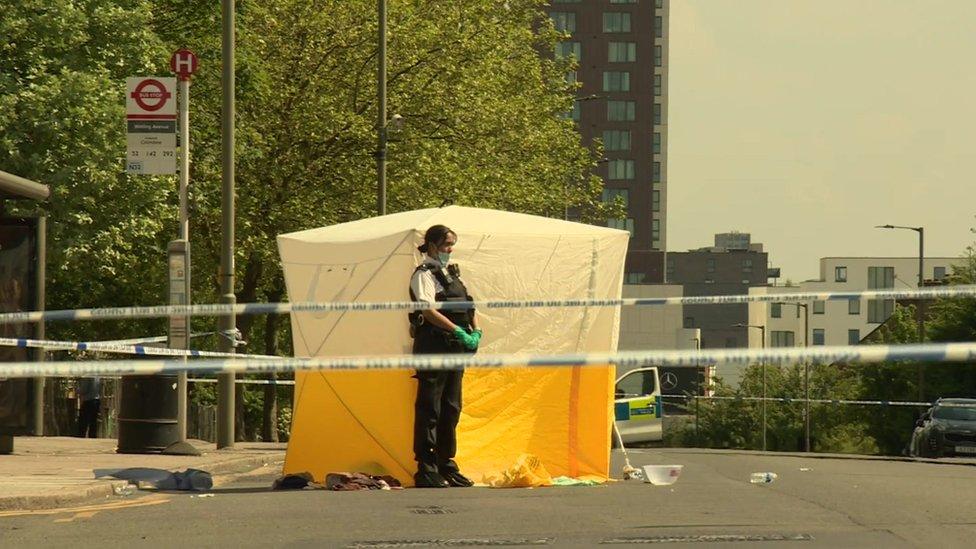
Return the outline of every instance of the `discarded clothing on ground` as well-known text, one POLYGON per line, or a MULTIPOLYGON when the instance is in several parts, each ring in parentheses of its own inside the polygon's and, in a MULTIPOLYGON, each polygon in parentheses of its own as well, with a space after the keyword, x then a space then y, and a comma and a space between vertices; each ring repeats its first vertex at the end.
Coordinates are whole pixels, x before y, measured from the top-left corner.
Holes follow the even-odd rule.
POLYGON ((542 462, 537 456, 530 454, 521 454, 513 465, 501 472, 485 474, 483 478, 483 483, 494 488, 531 487, 548 486, 553 484, 552 478, 542 462))
POLYGON ((552 478, 552 486, 597 486, 603 484, 595 480, 589 479, 582 479, 565 476, 561 476, 552 478))
POLYGON ((393 477, 388 475, 372 475, 356 472, 357 473, 338 472, 340 473, 327 473, 325 480, 326 489, 336 491, 375 490, 383 490, 398 489, 402 488, 401 483, 393 477))
POLYGON ((294 490, 323 488, 323 486, 314 482, 314 477, 309 471, 281 476, 273 482, 272 490, 294 490))
POLYGON ((106 477, 111 477, 135 483, 141 488, 152 488, 160 490, 203 491, 210 490, 213 486, 212 475, 208 472, 191 468, 181 472, 172 472, 164 469, 146 468, 128 468, 119 470, 95 470, 95 478, 106 477))

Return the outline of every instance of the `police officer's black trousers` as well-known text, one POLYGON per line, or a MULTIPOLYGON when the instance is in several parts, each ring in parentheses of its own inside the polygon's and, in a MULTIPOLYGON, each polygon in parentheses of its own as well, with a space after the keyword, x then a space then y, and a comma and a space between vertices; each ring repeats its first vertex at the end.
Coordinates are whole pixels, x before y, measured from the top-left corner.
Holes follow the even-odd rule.
POLYGON ((418 463, 418 472, 457 471, 457 464, 453 461, 457 448, 456 427, 460 417, 461 408, 463 371, 417 372, 418 388, 415 404, 414 445, 415 458, 418 463))

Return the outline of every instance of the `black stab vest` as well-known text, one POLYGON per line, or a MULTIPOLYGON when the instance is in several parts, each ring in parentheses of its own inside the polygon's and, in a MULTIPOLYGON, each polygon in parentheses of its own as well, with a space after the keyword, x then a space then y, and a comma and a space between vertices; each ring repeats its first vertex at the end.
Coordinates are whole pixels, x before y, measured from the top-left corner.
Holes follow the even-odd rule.
MULTIPOLYGON (((467 352, 452 333, 423 321, 422 313, 418 311, 416 315, 410 318, 415 330, 413 350, 414 354, 458 353, 467 352)), ((436 302, 454 302, 473 301, 461 279, 459 271, 456 265, 449 265, 446 274, 442 268, 426 263, 417 267, 415 271, 420 270, 428 271, 435 276, 442 288, 435 295, 436 302)), ((474 309, 442 309, 439 311, 456 325, 468 330, 472 325, 474 309)), ((417 301, 416 297, 411 289, 411 299, 417 301)))

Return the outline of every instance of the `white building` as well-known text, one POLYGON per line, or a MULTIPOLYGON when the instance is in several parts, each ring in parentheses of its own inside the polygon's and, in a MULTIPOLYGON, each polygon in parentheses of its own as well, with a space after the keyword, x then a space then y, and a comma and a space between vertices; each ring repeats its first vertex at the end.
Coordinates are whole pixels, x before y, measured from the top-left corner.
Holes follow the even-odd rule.
MULTIPOLYGON (((856 344, 892 315, 894 300, 862 300, 803 301, 809 314, 809 333, 805 333, 803 307, 790 303, 750 303, 749 324, 766 327, 766 347, 805 346, 809 337, 809 345, 841 345, 856 344)), ((817 292, 847 292, 880 289, 915 289, 918 285, 918 257, 828 257, 820 259, 820 279, 801 282, 798 286, 776 286, 752 288, 750 294, 779 294, 817 292)), ((924 280, 939 281, 951 274, 953 265, 962 265, 962 258, 929 257, 924 259, 924 280)), ((761 329, 751 329, 749 347, 761 347, 761 329)))
MULTIPOLYGON (((700 342, 700 330, 683 327, 683 306, 679 305, 631 306, 621 307, 619 350, 684 350, 697 348, 700 342)), ((680 285, 634 285, 624 284, 622 294, 623 298, 653 298, 682 297, 684 288, 680 285)))

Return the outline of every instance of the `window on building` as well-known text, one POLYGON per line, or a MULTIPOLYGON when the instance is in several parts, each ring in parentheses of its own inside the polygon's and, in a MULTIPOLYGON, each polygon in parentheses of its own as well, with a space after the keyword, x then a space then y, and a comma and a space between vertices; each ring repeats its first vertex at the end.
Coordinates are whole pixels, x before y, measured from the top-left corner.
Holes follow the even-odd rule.
POLYGON ((622 33, 631 32, 631 17, 630 13, 618 12, 603 13, 603 32, 610 33, 622 33))
MULTIPOLYGON (((889 289, 894 287, 894 267, 888 266, 872 266, 868 268, 868 289, 889 289)), ((887 320, 893 312, 894 308, 894 300, 876 299, 868 300, 868 323, 881 323, 887 320)))
POLYGON ((860 343, 860 329, 848 329, 848 345, 856 345, 860 343))
POLYGON ((656 183, 661 182, 661 162, 655 161, 652 164, 652 182, 656 183))
POLYGON ((848 301, 848 311, 850 315, 860 315, 860 300, 856 299, 852 299, 848 301))
POLYGON ((751 273, 753 268, 753 260, 749 258, 743 259, 741 263, 742 267, 742 273, 751 273))
POLYGON ((603 133, 603 142, 605 151, 627 151, 631 150, 631 132, 628 130, 605 130, 603 133))
POLYGON ((577 71, 570 71, 566 73, 565 78, 566 83, 572 85, 577 83, 577 71))
POLYGON ((868 301, 868 323, 883 323, 893 314, 894 306, 894 300, 872 299, 868 301))
POLYGON ((770 336, 770 347, 795 347, 795 333, 792 331, 771 331, 770 336))
POLYGON ((626 284, 642 284, 646 277, 646 273, 626 273, 626 284))
POLYGON ((608 161, 608 180, 631 180, 635 178, 635 165, 634 160, 622 159, 616 159, 608 161))
POLYGON ((656 242, 661 240, 660 233, 660 219, 651 219, 651 237, 652 241, 656 242))
POLYGON ((655 4, 656 8, 663 8, 664 0, 655 0, 655 4))
POLYGON ((944 266, 935 266, 934 269, 934 280, 944 280, 947 276, 947 268, 944 266))
POLYGON ((655 74, 653 81, 653 93, 656 97, 662 95, 663 81, 663 76, 659 74, 655 74))
POLYGON ((847 282, 847 266, 835 266, 835 282, 847 282))
POLYGON ((633 218, 628 218, 624 219, 618 218, 612 218, 608 220, 607 227, 623 230, 627 230, 630 234, 630 237, 633 238, 634 234, 634 222, 633 218))
POLYGON ((657 44, 654 48, 654 65, 658 67, 663 67, 663 46, 657 44))
POLYGON ((689 316, 685 316, 683 322, 683 328, 695 328, 695 322, 694 317, 689 316))
POLYGON ((825 302, 822 300, 815 300, 813 303, 813 314, 825 314, 825 302))
POLYGON ((653 108, 653 124, 657 125, 661 125, 663 118, 662 112, 663 108, 661 103, 654 103, 653 108))
POLYGON ((577 41, 563 41, 556 44, 555 53, 557 58, 565 58, 572 56, 577 61, 581 61, 581 43, 577 41))
POLYGON ((625 71, 605 71, 603 74, 603 91, 610 92, 626 92, 630 91, 630 73, 625 71))
POLYGON ((782 314, 782 303, 772 303, 770 311, 771 318, 781 318, 782 314))
POLYGON ((885 266, 881 267, 877 266, 868 267, 868 289, 888 289, 894 287, 894 267, 885 266))
POLYGON ((652 190, 652 212, 660 212, 660 190, 652 190))
POLYGON ((556 29, 561 32, 572 33, 576 32, 576 13, 572 12, 550 12, 550 16, 556 29))
POLYGON ((666 261, 666 273, 669 279, 674 273, 675 271, 675 262, 673 258, 668 258, 666 261))
POLYGON ((619 198, 626 208, 629 204, 629 190, 625 189, 620 189, 604 188, 602 195, 602 198, 605 203, 609 203, 614 201, 619 198))
POLYGON ((715 271, 716 263, 714 258, 708 258, 706 261, 706 272, 711 273, 715 271))
POLYGON ((813 331, 812 344, 816 346, 823 346, 825 343, 825 330, 820 328, 814 328, 813 331))
POLYGON ((632 101, 608 101, 608 121, 635 121, 636 102, 632 101))
POLYGON ((581 117, 581 109, 579 101, 574 101, 571 111, 570 110, 569 117, 574 121, 579 122, 581 117))
POLYGON ((636 62, 636 42, 609 42, 608 49, 608 61, 612 63, 625 62, 636 62))
POLYGON ((610 0, 610 4, 636 4, 638 0, 610 0))
POLYGON ((655 30, 654 34, 655 38, 660 38, 664 37, 664 33, 663 16, 655 16, 655 23, 654 21, 655 30))
POLYGON ((653 132, 652 151, 653 154, 660 154, 662 149, 662 136, 660 132, 653 132))

